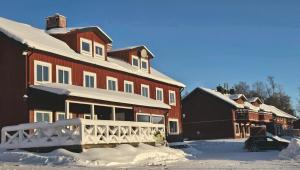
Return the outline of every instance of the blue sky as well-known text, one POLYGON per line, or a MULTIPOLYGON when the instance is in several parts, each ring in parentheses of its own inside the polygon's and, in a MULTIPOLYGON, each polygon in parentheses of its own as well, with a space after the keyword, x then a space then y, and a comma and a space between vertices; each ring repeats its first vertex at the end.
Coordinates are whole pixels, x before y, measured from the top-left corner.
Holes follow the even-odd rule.
POLYGON ((300 73, 299 69, 300 59, 300 1, 258 0, 245 1, 241 0, 205 0, 184 0, 180 1, 172 0, 137 0, 83 1, 52 0, 34 1, 30 0, 22 1, 11 0, 0 4, 0 16, 24 22, 39 28, 44 28, 44 18, 57 12, 67 16, 69 26, 76 26, 99 25, 113 38, 113 48, 142 44, 146 44, 157 57, 153 60, 153 65, 163 72, 185 83, 189 92, 197 86, 204 86, 213 88, 217 85, 226 82, 232 85, 237 82, 242 81, 252 83, 258 80, 265 80, 268 75, 272 75, 284 88, 289 95, 293 97, 294 105, 299 95, 298 90, 300 86, 300 73))

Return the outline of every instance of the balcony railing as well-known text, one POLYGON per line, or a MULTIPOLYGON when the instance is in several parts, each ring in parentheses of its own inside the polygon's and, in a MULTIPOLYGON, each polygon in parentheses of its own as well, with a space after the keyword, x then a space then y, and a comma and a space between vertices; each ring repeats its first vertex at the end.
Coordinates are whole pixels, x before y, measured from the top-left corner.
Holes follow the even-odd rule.
POLYGON ((76 119, 67 119, 69 120, 64 120, 53 123, 32 123, 3 127, 1 135, 1 143, 0 147, 8 149, 49 147, 70 146, 74 145, 107 144, 135 143, 152 142, 157 142, 157 137, 159 134, 161 140, 165 138, 165 125, 140 122, 98 120, 76 119))
POLYGON ((236 111, 236 120, 254 121, 257 122, 270 122, 272 119, 272 114, 266 113, 259 113, 246 110, 238 110, 240 111, 236 111))
POLYGON ((270 122, 271 121, 273 117, 272 114, 266 113, 259 113, 259 120, 265 122, 270 122))

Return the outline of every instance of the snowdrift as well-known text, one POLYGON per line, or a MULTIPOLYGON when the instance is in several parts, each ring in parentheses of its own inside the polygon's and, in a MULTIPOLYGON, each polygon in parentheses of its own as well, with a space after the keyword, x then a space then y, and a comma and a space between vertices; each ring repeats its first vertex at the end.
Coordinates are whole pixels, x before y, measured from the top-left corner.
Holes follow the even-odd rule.
POLYGON ((1 151, 0 156, 0 162, 17 162, 21 164, 48 165, 78 166, 86 166, 88 167, 103 166, 132 165, 138 164, 143 165, 162 165, 167 162, 171 162, 179 160, 185 160, 186 155, 183 151, 166 147, 155 147, 148 145, 144 144, 140 144, 139 147, 134 147, 125 143, 114 148, 100 148, 88 149, 81 153, 74 153, 63 149, 59 149, 48 153, 33 153, 19 150, 11 151, 1 151))
POLYGON ((295 138, 293 139, 292 139, 288 147, 280 152, 279 155, 280 158, 287 159, 293 159, 300 160, 300 140, 295 138))

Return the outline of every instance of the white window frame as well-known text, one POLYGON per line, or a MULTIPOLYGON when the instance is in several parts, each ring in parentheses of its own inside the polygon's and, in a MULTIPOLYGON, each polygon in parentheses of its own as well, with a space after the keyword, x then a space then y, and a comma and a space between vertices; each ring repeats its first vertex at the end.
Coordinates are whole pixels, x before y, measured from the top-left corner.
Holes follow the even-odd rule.
POLYGON ((172 90, 169 90, 169 105, 176 106, 176 92, 172 90), (171 102, 171 94, 174 94, 174 102, 171 102))
POLYGON ((169 118, 168 121, 168 133, 172 135, 178 135, 179 133, 179 123, 178 119, 173 118, 169 118), (174 132, 169 131, 171 130, 170 123, 172 121, 177 122, 177 130, 178 131, 174 132))
POLYGON ((234 123, 234 131, 235 135, 239 136, 241 132, 240 130, 241 128, 239 124, 240 123, 234 123), (238 133, 236 133, 237 129, 237 125, 238 127, 238 133))
POLYGON ((132 55, 132 61, 131 62, 132 66, 137 67, 135 68, 140 68, 140 60, 138 56, 132 55), (138 61, 138 66, 134 65, 133 62, 134 59, 137 59, 138 61))
POLYGON ((141 69, 147 71, 148 71, 149 67, 149 64, 147 59, 143 58, 141 58, 141 69), (142 65, 143 60, 145 63, 146 61, 147 68, 143 68, 142 65))
POLYGON ((114 77, 107 76, 106 79, 106 89, 112 91, 118 91, 118 79, 114 77), (116 90, 110 90, 109 87, 109 81, 115 81, 116 85, 116 90))
POLYGON ((94 57, 100 57, 104 59, 105 55, 105 46, 104 45, 94 41, 94 57), (102 48, 102 55, 96 54, 96 47, 98 47, 102 48))
POLYGON ((163 117, 164 123, 163 123, 165 126, 165 116, 163 115, 156 114, 152 114, 151 117, 151 123, 153 123, 153 117, 163 117))
POLYGON ((164 92, 162 88, 159 88, 157 86, 155 92, 156 96, 156 100, 163 102, 164 102, 164 92), (158 100, 157 95, 157 91, 161 91, 162 93, 162 100, 158 100))
MULTIPOLYGON (((136 113, 136 119, 135 119, 137 123, 138 121, 137 119, 138 115, 150 116, 148 117, 150 118, 148 123, 151 123, 152 122, 151 115, 152 114, 146 113, 136 113)), ((144 123, 146 123, 145 121, 144 123)))
MULTIPOLYGON (((150 98, 150 89, 149 85, 143 84, 141 84, 141 94, 143 97, 143 89, 144 87, 148 89, 148 97, 146 98, 150 98)), ((145 95, 144 97, 146 97, 145 95)))
POLYGON ((37 117, 36 119, 37 114, 36 116, 37 112, 49 114, 50 115, 49 122, 47 123, 52 123, 53 121, 53 115, 52 111, 42 110, 34 110, 34 122, 37 122, 37 117))
POLYGON ((66 116, 65 112, 56 112, 56 119, 55 117, 56 121, 60 120, 58 119, 59 115, 64 115, 65 119, 67 119, 66 116))
POLYGON ((84 114, 84 118, 83 116, 84 119, 92 120, 92 115, 90 114, 84 114), (88 117, 90 118, 87 118, 88 117))
POLYGON ((80 38, 80 53, 85 55, 92 56, 92 41, 88 39, 82 38, 80 38), (90 51, 89 52, 82 49, 82 44, 83 42, 88 43, 90 46, 90 51))
POLYGON ((134 82, 130 81, 124 80, 124 91, 125 93, 129 93, 130 92, 126 92, 126 84, 130 84, 132 87, 132 92, 130 93, 134 93, 134 82))
POLYGON ((34 84, 50 83, 52 82, 52 65, 51 63, 35 60, 34 61, 34 84), (48 81, 38 81, 37 78, 37 65, 40 65, 44 67, 48 67, 48 73, 49 73, 48 77, 48 81))
POLYGON ((72 69, 69 67, 62 66, 60 65, 56 65, 56 83, 59 83, 59 70, 68 71, 69 75, 69 80, 68 84, 72 84, 72 69))
POLYGON ((92 72, 84 71, 83 74, 83 86, 86 87, 86 78, 84 77, 89 76, 95 77, 94 78, 94 88, 97 88, 97 74, 92 72))

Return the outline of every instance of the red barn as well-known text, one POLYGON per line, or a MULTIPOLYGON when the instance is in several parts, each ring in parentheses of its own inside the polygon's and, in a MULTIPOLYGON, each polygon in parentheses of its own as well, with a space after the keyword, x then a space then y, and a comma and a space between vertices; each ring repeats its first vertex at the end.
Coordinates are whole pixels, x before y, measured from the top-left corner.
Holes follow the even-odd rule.
MULTIPOLYGON (((104 143, 130 143, 129 136, 146 133, 149 131, 142 131, 140 125, 149 126, 144 123, 154 125, 161 125, 165 128, 161 132, 170 140, 178 140, 182 134, 181 117, 181 92, 185 85, 165 75, 152 67, 151 63, 155 56, 146 46, 136 46, 119 49, 112 49, 112 40, 100 27, 78 27, 68 28, 66 18, 61 15, 57 14, 46 18, 46 30, 41 30, 28 25, 0 17, 0 69, 1 79, 0 88, 2 92, 0 99, 0 127, 26 123, 39 124, 33 122, 46 122, 54 124, 58 121, 80 118, 81 122, 93 122, 84 128, 88 131, 94 122, 100 122, 99 126, 94 128, 92 133, 99 136, 101 122, 112 122, 106 126, 107 133, 102 135, 108 137, 112 134, 119 138, 112 137, 104 143), (121 123, 126 123, 126 127, 121 127, 121 123), (130 124, 138 126, 133 128, 130 124), (134 132, 137 128, 139 131, 134 132)), ((35 129, 19 129, 15 127, 10 127, 20 132, 19 139, 28 136, 35 129)), ((2 134, 2 143, 8 142, 10 136, 4 136, 9 134, 4 127, 2 134)), ((19 146, 28 147, 23 142, 19 146)))

